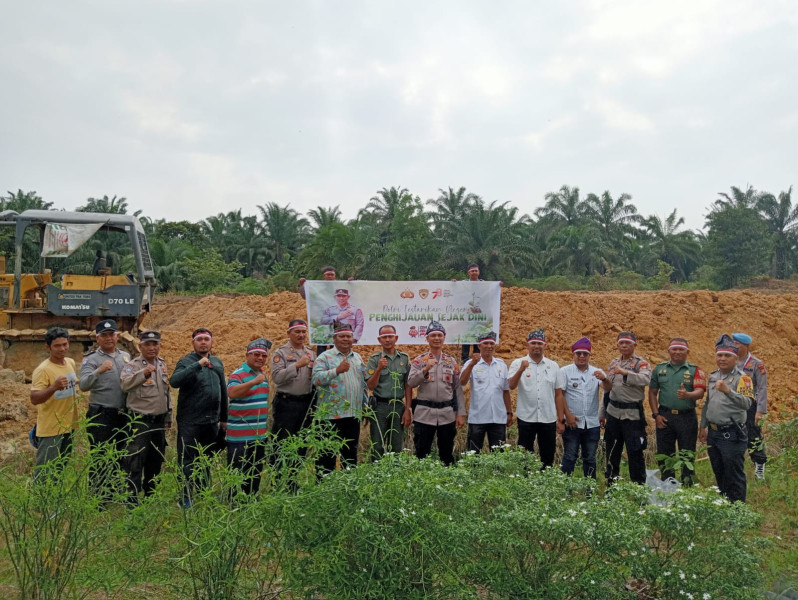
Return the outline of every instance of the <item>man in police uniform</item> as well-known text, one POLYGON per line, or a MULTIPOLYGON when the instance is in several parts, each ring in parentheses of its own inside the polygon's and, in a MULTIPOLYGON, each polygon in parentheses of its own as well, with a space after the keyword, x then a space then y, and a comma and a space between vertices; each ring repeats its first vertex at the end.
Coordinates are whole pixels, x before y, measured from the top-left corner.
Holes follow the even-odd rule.
POLYGON ((468 419, 468 450, 481 452, 486 435, 491 452, 507 441, 506 428, 512 425, 513 421, 507 365, 503 360, 494 356, 498 334, 492 331, 481 334, 478 338, 479 353, 465 363, 460 378, 461 385, 470 384, 471 392, 468 419))
POLYGON ((273 431, 278 441, 297 434, 300 430, 309 426, 312 420, 312 407, 314 395, 314 390, 311 379, 313 365, 316 359, 316 353, 306 344, 308 329, 306 322, 301 319, 290 320, 288 328, 289 341, 274 352, 271 365, 272 379, 276 386, 276 393, 273 409, 273 431))
POLYGON ((746 425, 747 429, 749 454, 755 468, 755 477, 759 480, 764 480, 765 474, 765 464, 767 460, 761 424, 767 413, 767 372, 764 364, 761 360, 750 353, 750 347, 752 340, 750 335, 743 333, 732 333, 732 339, 737 342, 740 349, 738 368, 750 377, 753 382, 756 402, 751 405, 748 412, 746 425))
POLYGON ((718 369, 709 376, 708 387, 708 396, 702 411, 699 438, 701 442, 709 445, 708 454, 718 487, 723 494, 731 501, 745 501, 747 484, 744 468, 744 458, 748 440, 745 423, 750 405, 755 402, 753 381, 737 367, 739 347, 735 341, 724 333, 716 344, 716 362, 718 369))
MULTIPOLYGON (((677 442, 680 451, 691 451, 690 463, 695 457, 698 429, 698 422, 696 414, 696 402, 701 399, 706 391, 707 379, 705 372, 699 367, 687 361, 689 350, 688 341, 683 338, 674 338, 669 342, 668 351, 670 360, 659 364, 653 369, 649 386, 648 398, 651 411, 656 423, 657 454, 675 457, 677 442)), ((694 470, 683 463, 681 474, 682 483, 689 486, 693 484, 694 470)), ((659 460, 659 467, 663 480, 675 476, 674 469, 668 468, 665 460, 659 460)))
POLYGON ((433 440, 437 433, 438 450, 440 458, 447 466, 453 463, 453 447, 457 429, 465 426, 466 414, 464 397, 460 380, 460 370, 455 358, 443 352, 445 337, 445 328, 440 323, 432 321, 427 328, 426 336, 430 351, 417 357, 412 361, 408 382, 411 388, 418 388, 413 417, 415 453, 418 458, 425 458, 431 450, 433 440))
POLYGON ((163 463, 166 444, 165 430, 171 426, 172 410, 167 372, 165 362, 159 355, 161 347, 161 334, 156 331, 145 331, 140 334, 140 344, 141 354, 129 362, 122 370, 120 384, 122 391, 126 393, 126 406, 131 425, 131 432, 123 465, 127 474, 130 494, 128 502, 133 506, 139 504, 139 494, 150 495, 154 489, 154 479, 160 472, 163 463))
POLYGON ((378 458, 386 452, 401 452, 403 443, 404 427, 412 422, 412 412, 411 408, 412 390, 407 384, 410 367, 410 362, 407 354, 396 349, 397 334, 394 325, 384 325, 379 329, 378 341, 383 348, 369 357, 366 368, 366 385, 373 394, 371 398, 370 431, 373 458, 378 458))
POLYGON ((350 295, 348 290, 344 288, 338 288, 335 292, 336 305, 326 308, 321 318, 321 323, 331 325, 336 321, 350 325, 352 329, 355 343, 357 343, 362 335, 364 327, 364 318, 361 309, 349 304, 350 295))
POLYGON ((125 395, 121 389, 120 378, 122 371, 130 360, 130 354, 116 347, 119 335, 116 322, 112 318, 99 322, 96 326, 96 336, 98 348, 85 354, 80 369, 81 390, 89 392, 89 401, 87 414, 89 441, 90 447, 93 451, 93 458, 89 473, 89 480, 95 492, 101 494, 104 500, 110 500, 112 492, 110 484, 110 480, 121 465, 119 458, 125 446, 124 429, 127 422, 124 411, 125 405, 125 395), (95 449, 107 443, 108 454, 98 454, 95 449))
POLYGON ((607 374, 601 379, 603 389, 609 392, 609 404, 601 406, 600 421, 605 428, 606 460, 605 474, 609 483, 620 476, 620 463, 624 445, 627 451, 630 480, 636 483, 644 484, 646 475, 644 453, 647 443, 646 424, 643 405, 645 398, 645 388, 650 383, 651 371, 648 362, 635 354, 636 336, 631 332, 620 332, 617 337, 617 346, 621 356, 611 361, 607 374))

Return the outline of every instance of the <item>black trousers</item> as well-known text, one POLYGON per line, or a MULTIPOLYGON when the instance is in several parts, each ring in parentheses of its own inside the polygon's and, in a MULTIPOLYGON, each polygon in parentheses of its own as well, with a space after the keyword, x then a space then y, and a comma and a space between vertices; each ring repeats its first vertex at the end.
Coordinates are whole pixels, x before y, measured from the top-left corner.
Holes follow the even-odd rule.
POLYGON ((517 419, 518 427, 518 445, 523 447, 529 451, 534 452, 535 439, 537 439, 541 461, 544 468, 553 466, 554 459, 556 448, 556 423, 527 422, 521 419, 517 419))
POLYGON ((756 421, 756 403, 753 402, 747 413, 746 429, 747 431, 749 455, 754 464, 765 464, 767 461, 767 457, 761 428, 756 421))
POLYGON ((296 435, 300 430, 309 426, 312 421, 312 411, 313 397, 301 400, 296 397, 283 397, 278 395, 274 400, 273 405, 273 426, 272 430, 278 442, 292 435, 296 435))
POLYGON ((744 469, 745 451, 748 444, 748 438, 744 428, 734 426, 722 431, 708 430, 707 440, 709 460, 715 476, 717 485, 721 493, 731 501, 746 501, 747 481, 744 469))
POLYGON ((166 415, 161 416, 143 421, 132 422, 129 429, 130 435, 126 455, 123 460, 123 467, 127 474, 129 493, 129 503, 138 504, 140 494, 150 495, 154 489, 155 485, 154 479, 160 473, 164 458, 166 443, 164 426, 166 415))
POLYGON ((86 418, 88 422, 87 429, 89 443, 92 454, 89 470, 89 483, 94 493, 99 495, 105 500, 110 500, 113 496, 113 482, 115 474, 121 469, 122 457, 127 442, 125 430, 128 420, 124 412, 118 409, 94 404, 89 404, 86 418), (101 446, 106 451, 98 450, 101 446))
POLYGON ((178 463, 181 469, 183 477, 183 485, 182 498, 183 502, 191 501, 195 494, 209 485, 210 481, 210 467, 206 464, 200 467, 195 464, 201 455, 209 456, 213 455, 215 444, 219 431, 218 423, 190 424, 185 424, 178 423, 177 444, 178 463))
POLYGON ((467 445, 468 449, 481 453, 485 438, 487 435, 490 452, 494 451, 506 441, 506 423, 474 424, 468 423, 467 445))
POLYGON ((247 494, 254 494, 258 492, 261 478, 261 470, 265 459, 266 451, 265 443, 262 439, 261 441, 239 442, 227 442, 227 460, 230 467, 239 471, 243 474, 244 478, 242 489, 247 494))
MULTIPOLYGON (((679 451, 687 450, 695 454, 697 445, 698 423, 695 410, 688 413, 678 415, 667 413, 667 409, 661 409, 661 415, 667 420, 666 425, 663 429, 655 428, 657 448, 657 453, 673 457, 676 453, 677 443, 679 451)), ((694 470, 684 465, 681 470, 681 482, 687 485, 691 485, 694 477, 694 470)), ((668 469, 665 459, 658 461, 661 477, 664 480, 670 477, 675 477, 674 469, 668 469)))
MULTIPOLYGON (((348 466, 354 467, 357 463, 357 457, 358 445, 360 434, 360 419, 353 417, 347 417, 345 418, 326 420, 322 422, 322 426, 332 435, 336 435, 342 439, 344 443, 340 450, 341 464, 344 469, 348 466)), ((319 455, 319 463, 322 473, 328 473, 335 470, 337 454, 330 452, 326 452, 319 455)))
POLYGON ((606 464, 605 475, 609 483, 620 476, 620 464, 624 446, 626 446, 630 481, 644 485, 646 476, 645 467, 644 451, 647 446, 646 425, 643 419, 634 420, 620 419, 607 415, 605 429, 606 464))
POLYGON ((432 425, 416 422, 413 423, 413 430, 415 450, 416 457, 420 459, 426 458, 429 454, 432 446, 433 440, 437 434, 438 453, 443 463, 448 466, 454 463, 453 453, 454 441, 457 432, 455 421, 450 423, 441 425, 432 425))

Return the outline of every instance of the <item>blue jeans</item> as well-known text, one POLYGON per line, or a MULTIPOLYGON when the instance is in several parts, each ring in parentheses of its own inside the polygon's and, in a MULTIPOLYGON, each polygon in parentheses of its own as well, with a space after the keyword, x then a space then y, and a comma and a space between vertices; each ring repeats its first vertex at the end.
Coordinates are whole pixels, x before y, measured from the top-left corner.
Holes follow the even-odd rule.
POLYGON ((561 470, 568 475, 572 474, 581 448, 583 473, 585 477, 596 478, 596 454, 600 436, 600 427, 578 429, 566 428, 562 435, 564 449, 561 470))

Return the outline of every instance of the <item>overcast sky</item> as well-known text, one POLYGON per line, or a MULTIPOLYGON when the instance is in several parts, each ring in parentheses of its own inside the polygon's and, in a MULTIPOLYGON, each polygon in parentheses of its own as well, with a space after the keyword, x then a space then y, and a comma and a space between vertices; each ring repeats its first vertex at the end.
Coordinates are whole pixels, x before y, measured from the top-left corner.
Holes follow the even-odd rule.
POLYGON ((265 2, 168 0, 20 2, 0 0, 0 190, 34 190, 60 208, 73 209, 90 196, 127 196, 129 207, 156 218, 199 220, 237 207, 253 215, 257 205, 272 201, 304 212, 314 207, 340 205, 345 217, 352 217, 381 187, 404 186, 424 200, 437 196, 439 188, 462 186, 488 200, 508 201, 528 215, 564 183, 588 192, 630 193, 640 212, 664 216, 676 207, 691 228, 701 227, 708 205, 733 184, 777 193, 798 182, 798 23, 795 0, 545 1, 317 1, 265 2))

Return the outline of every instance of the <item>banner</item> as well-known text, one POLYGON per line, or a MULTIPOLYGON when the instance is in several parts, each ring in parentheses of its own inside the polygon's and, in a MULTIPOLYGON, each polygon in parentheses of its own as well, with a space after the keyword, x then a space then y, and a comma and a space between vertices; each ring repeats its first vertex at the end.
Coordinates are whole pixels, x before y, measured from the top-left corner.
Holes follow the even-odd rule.
POLYGON ((97 232, 102 226, 102 224, 70 224, 48 223, 45 228, 41 256, 46 258, 51 257, 68 257, 97 232))
POLYGON ((388 323, 397 329, 398 344, 426 344, 426 329, 431 321, 438 321, 446 328, 446 344, 460 344, 475 343, 481 333, 492 331, 499 333, 501 288, 499 282, 479 281, 327 281, 315 280, 305 282, 310 344, 332 344, 332 322, 336 319, 353 325, 355 339, 359 345, 376 345, 379 328, 388 323))

